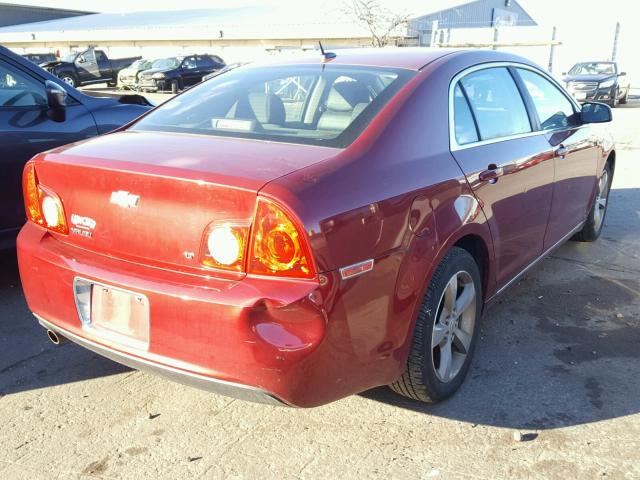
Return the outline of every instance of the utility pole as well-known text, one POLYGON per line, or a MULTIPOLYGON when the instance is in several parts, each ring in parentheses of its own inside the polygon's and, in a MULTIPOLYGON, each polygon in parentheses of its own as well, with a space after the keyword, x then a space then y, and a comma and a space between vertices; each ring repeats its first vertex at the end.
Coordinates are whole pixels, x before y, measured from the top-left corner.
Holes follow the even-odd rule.
POLYGON ((616 22, 616 26, 614 38, 613 47, 611 58, 611 61, 616 61, 618 43, 620 30, 620 22, 616 22))
POLYGON ((556 26, 553 26, 552 31, 550 50, 549 57, 548 70, 551 74, 552 73, 553 67, 554 51, 555 47, 555 43, 557 30, 556 26))

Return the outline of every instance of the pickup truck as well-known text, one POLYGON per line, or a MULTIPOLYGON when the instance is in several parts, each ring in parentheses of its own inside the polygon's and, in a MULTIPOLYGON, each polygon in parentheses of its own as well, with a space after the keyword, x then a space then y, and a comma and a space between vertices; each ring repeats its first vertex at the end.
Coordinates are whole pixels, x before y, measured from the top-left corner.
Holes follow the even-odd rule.
POLYGON ((75 87, 99 83, 106 83, 112 87, 117 85, 118 73, 123 69, 129 66, 136 60, 142 57, 135 57, 119 59, 109 59, 103 50, 89 49, 81 52, 70 53, 58 61, 50 62, 41 65, 41 67, 71 86, 75 87))

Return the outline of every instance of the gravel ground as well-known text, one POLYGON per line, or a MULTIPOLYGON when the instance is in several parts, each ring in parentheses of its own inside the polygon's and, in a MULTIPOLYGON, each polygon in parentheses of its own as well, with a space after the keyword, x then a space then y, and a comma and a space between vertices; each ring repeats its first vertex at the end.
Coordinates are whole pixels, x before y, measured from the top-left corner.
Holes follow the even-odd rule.
POLYGON ((604 234, 595 244, 568 243, 533 270, 485 314, 475 360, 466 383, 454 398, 432 407, 402 399, 383 387, 315 409, 301 410, 263 406, 212 395, 122 367, 71 344, 54 347, 25 307, 13 254, 0 256, 0 419, 0 479, 73 479, 95 477, 108 479, 263 478, 399 478, 408 479, 605 478, 640 479, 640 227, 640 103, 615 110, 614 128, 620 148, 604 234))

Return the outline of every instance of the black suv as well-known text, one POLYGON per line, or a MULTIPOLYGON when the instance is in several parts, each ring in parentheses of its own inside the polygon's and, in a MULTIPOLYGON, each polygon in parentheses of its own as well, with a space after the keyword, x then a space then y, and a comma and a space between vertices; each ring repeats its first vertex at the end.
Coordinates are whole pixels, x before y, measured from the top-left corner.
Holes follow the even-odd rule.
POLYGON ((143 91, 161 91, 170 90, 173 94, 185 88, 190 87, 200 82, 203 76, 221 69, 225 67, 225 63, 220 57, 213 55, 191 55, 184 57, 173 57, 156 60, 150 69, 141 73, 139 77, 139 89, 143 91))

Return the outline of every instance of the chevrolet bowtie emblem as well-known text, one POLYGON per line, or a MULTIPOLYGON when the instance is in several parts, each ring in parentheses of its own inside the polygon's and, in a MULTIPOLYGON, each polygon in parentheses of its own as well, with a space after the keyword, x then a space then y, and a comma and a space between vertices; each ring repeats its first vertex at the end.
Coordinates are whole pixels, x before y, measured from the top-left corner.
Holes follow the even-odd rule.
POLYGON ((123 208, 132 208, 137 207, 140 199, 139 195, 135 195, 130 193, 126 191, 116 191, 111 193, 110 203, 117 205, 123 208))

